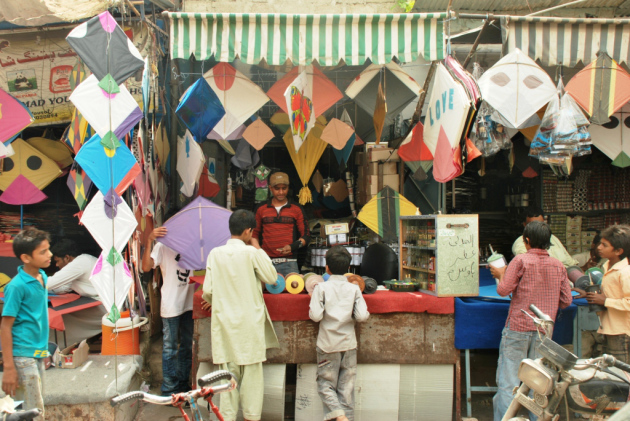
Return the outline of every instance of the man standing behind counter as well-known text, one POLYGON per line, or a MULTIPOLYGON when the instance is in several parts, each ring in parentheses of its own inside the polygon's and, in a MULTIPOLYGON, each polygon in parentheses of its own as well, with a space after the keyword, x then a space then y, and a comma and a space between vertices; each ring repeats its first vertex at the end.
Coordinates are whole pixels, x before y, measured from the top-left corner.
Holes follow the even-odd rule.
MULTIPOLYGON (((565 268, 578 265, 578 261, 573 258, 566 250, 562 243, 553 233, 551 236, 551 245, 547 251, 551 257, 555 258, 563 264, 565 268)), ((539 208, 531 207, 526 210, 525 217, 523 224, 524 227, 533 221, 544 222, 544 212, 539 208)), ((523 236, 519 236, 513 244, 512 249, 513 256, 528 253, 523 240, 523 236)))
POLYGON ((288 199, 289 179, 287 173, 277 172, 269 176, 269 182, 272 198, 267 203, 260 206, 256 212, 256 227, 253 233, 252 245, 261 247, 271 259, 278 273, 284 276, 290 273, 299 273, 297 261, 297 248, 307 246, 310 234, 307 221, 302 207, 288 199))

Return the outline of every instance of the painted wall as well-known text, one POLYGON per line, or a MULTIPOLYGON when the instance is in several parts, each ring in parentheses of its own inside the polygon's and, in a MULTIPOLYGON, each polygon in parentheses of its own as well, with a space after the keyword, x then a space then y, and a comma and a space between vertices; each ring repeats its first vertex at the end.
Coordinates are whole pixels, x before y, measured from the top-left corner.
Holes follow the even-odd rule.
POLYGON ((184 0, 182 10, 186 12, 213 13, 290 13, 311 14, 332 13, 336 14, 345 13, 398 13, 403 12, 395 0, 251 0, 247 1, 239 0, 184 0))

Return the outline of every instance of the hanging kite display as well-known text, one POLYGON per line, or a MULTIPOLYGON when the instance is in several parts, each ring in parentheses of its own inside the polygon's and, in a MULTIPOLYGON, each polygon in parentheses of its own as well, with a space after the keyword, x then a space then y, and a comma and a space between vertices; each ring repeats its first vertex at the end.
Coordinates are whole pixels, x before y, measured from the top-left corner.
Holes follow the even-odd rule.
POLYGON ((125 247, 137 225, 136 219, 128 205, 115 192, 110 191, 105 194, 98 191, 86 207, 81 218, 81 222, 106 254, 110 253, 111 249, 113 248, 120 253, 125 247), (112 239, 112 227, 113 225, 114 237, 112 239))
POLYGON ((14 151, 14 156, 4 158, 3 166, 4 170, 0 175, 0 190, 7 190, 12 183, 21 175, 26 179, 21 182, 23 183, 27 182, 33 185, 36 189, 41 190, 47 186, 55 179, 62 174, 57 164, 51 159, 21 139, 16 139, 11 145, 14 151))
POLYGON ((41 202, 48 197, 24 176, 20 174, 16 178, 0 196, 0 201, 13 205, 22 205, 33 204, 41 202))
POLYGON ((305 141, 303 146, 299 151, 295 151, 293 144, 293 137, 290 131, 287 131, 283 139, 291 157, 303 186, 300 191, 298 197, 301 205, 312 202, 312 195, 307 185, 310 178, 321 156, 325 150, 327 145, 320 137, 326 124, 324 116, 318 118, 315 126, 305 141))
POLYGON ((290 123, 290 128, 293 138, 295 151, 298 151, 314 125, 316 117, 314 111, 312 99, 313 95, 313 88, 307 81, 306 72, 302 72, 296 78, 287 88, 285 92, 285 96, 290 123))
POLYGON ((219 99, 222 105, 225 110, 225 114, 219 122, 214 126, 213 130, 223 139, 227 140, 227 136, 233 132, 243 123, 266 103, 270 100, 262 89, 243 74, 227 63, 220 62, 207 72, 203 76, 219 99))
POLYGON ((177 164, 176 169, 182 181, 182 186, 179 190, 187 197, 193 196, 194 190, 202 172, 205 161, 205 157, 199 144, 195 142, 190 132, 187 130, 184 137, 178 137, 177 150, 177 164))
POLYGON ((612 165, 623 168, 630 166, 630 104, 626 104, 610 117, 610 122, 603 125, 591 125, 590 130, 593 144, 613 161, 612 165))
POLYGON ((101 142, 101 139, 97 133, 80 149, 75 159, 99 190, 106 193, 113 187, 118 195, 122 195, 136 177, 142 171, 135 158, 127 146, 121 143, 119 147, 115 150, 104 147, 101 142))
POLYGON ((114 79, 117 85, 121 84, 128 78, 144 66, 144 61, 140 53, 117 23, 110 13, 106 11, 79 25, 70 32, 66 39, 70 45, 100 82, 108 75, 114 79))
POLYGON ((385 126, 391 125, 398 114, 410 103, 417 98, 421 89, 420 85, 397 64, 394 61, 383 65, 372 64, 363 71, 353 80, 345 91, 346 95, 352 99, 363 109, 372 116, 377 108, 377 92, 382 81, 387 110, 384 122, 385 126))
POLYGON ((34 117, 26 106, 21 102, 0 88, 0 142, 4 143, 11 140, 34 121, 34 117))
POLYGON ((437 65, 424 126, 423 139, 434 158, 433 167, 433 178, 439 182, 447 182, 461 174, 462 169, 460 141, 465 134, 468 122, 471 102, 463 86, 453 78, 446 68, 441 63, 437 65))
POLYGON ((381 80, 378 85, 375 104, 375 109, 373 115, 373 120, 376 144, 380 143, 382 132, 385 122, 387 111, 387 105, 384 88, 381 80))
POLYGON ((167 228, 168 232, 165 236, 156 240, 180 254, 178 264, 180 268, 193 270, 205 268, 208 255, 213 248, 224 245, 231 236, 228 226, 228 221, 232 212, 202 197, 197 197, 162 225, 167 228))
POLYGON ((343 150, 354 133, 354 129, 338 119, 334 118, 328 122, 321 135, 321 139, 332 146, 336 150, 343 150))
POLYGON ((549 75, 521 50, 516 49, 505 56, 479 78, 478 83, 483 99, 505 118, 510 127, 518 129, 533 125, 526 122, 532 116, 554 96, 556 89, 549 75))
POLYGON ((85 143, 86 139, 90 139, 94 133, 87 120, 83 118, 79 111, 75 108, 71 122, 62 134, 61 141, 65 143, 72 153, 76 155, 83 144, 85 143))
POLYGON ((91 273, 90 279, 100 298, 106 309, 112 309, 111 313, 122 307, 126 298, 127 294, 133 283, 133 279, 127 263, 123 259, 114 265, 108 262, 108 255, 103 251, 98 259, 96 264, 91 273))
POLYGON ((382 238, 384 242, 396 241, 399 234, 399 224, 398 220, 399 216, 406 216, 415 215, 417 210, 415 205, 390 187, 386 185, 379 193, 363 206, 357 217, 363 223, 382 238))
POLYGON ((201 143, 216 125, 224 116, 226 112, 217 96, 205 79, 201 78, 188 88, 181 98, 176 113, 190 131, 196 141, 201 143))
POLYGON ((610 121, 609 117, 627 103, 630 99, 630 75, 614 60, 605 52, 600 52, 596 60, 590 63, 574 76, 566 86, 566 90, 575 100, 590 116, 591 123, 602 125, 610 121))
POLYGON ((424 133, 424 125, 419 122, 414 127, 405 140, 401 144, 398 149, 398 154, 401 160, 415 172, 421 167, 425 173, 428 172, 433 165, 433 156, 423 139, 424 133))

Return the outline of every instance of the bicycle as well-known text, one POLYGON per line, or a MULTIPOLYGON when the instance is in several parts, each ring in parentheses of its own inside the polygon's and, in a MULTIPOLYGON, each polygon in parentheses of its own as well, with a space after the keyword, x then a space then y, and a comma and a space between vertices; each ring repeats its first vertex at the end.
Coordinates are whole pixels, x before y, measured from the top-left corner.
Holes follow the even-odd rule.
POLYGON ((191 421, 183 407, 188 402, 194 421, 204 421, 196 401, 199 397, 206 400, 219 421, 224 421, 224 417, 220 414, 219 409, 212 401, 213 396, 218 393, 233 391, 238 386, 234 376, 231 372, 224 370, 218 370, 204 376, 198 380, 199 389, 189 391, 168 396, 160 396, 147 393, 140 391, 134 391, 112 398, 110 402, 113 407, 128 401, 137 400, 159 405, 171 405, 179 409, 185 421, 191 421), (229 382, 213 387, 206 386, 221 380, 229 380, 229 382))

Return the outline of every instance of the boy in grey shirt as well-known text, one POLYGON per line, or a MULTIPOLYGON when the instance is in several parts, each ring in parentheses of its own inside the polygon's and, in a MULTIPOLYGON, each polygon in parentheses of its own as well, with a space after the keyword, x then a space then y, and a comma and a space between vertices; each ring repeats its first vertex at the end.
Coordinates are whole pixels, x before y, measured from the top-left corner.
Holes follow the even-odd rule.
POLYGON ((318 391, 324 407, 325 420, 352 421, 354 404, 354 384, 356 375, 357 357, 356 352, 357 344, 354 327, 356 321, 362 322, 368 320, 369 312, 358 285, 349 283, 344 275, 348 270, 352 259, 349 253, 343 246, 334 246, 326 254, 326 271, 331 275, 327 282, 318 284, 312 294, 309 316, 314 322, 320 322, 317 343, 317 355, 318 359, 317 378, 318 391))

